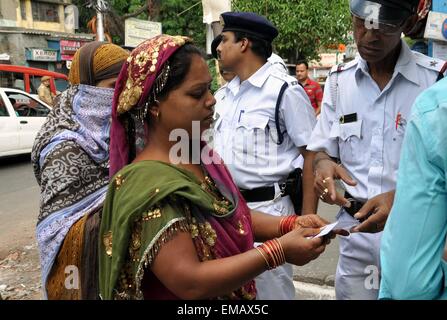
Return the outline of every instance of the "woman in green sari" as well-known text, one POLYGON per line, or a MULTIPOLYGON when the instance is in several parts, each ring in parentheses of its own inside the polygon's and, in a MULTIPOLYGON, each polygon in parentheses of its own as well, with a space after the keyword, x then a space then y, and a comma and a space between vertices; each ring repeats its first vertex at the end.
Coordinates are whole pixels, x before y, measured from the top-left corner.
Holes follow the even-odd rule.
POLYGON ((250 211, 221 160, 201 139, 201 134, 211 126, 215 101, 209 89, 212 80, 201 51, 189 43, 189 38, 163 35, 144 42, 132 52, 119 77, 115 91, 110 150, 110 169, 112 178, 104 206, 100 234, 100 290, 102 299, 256 299, 254 277, 268 269, 274 268, 286 262, 303 265, 316 258, 324 251, 327 241, 321 238, 311 238, 327 223, 317 216, 280 218, 250 211), (254 239, 267 242, 257 248, 253 247, 254 239))

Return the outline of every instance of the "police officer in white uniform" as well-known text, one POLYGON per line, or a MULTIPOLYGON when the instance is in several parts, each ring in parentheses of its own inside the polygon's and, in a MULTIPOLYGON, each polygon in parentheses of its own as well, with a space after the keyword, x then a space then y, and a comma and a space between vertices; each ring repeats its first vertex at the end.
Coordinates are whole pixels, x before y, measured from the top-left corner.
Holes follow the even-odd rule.
MULTIPOLYGON (((218 115, 223 112, 216 112, 224 105, 223 102, 225 99, 225 93, 228 83, 235 77, 235 73, 224 70, 220 65, 220 73, 222 78, 227 82, 215 92, 214 96, 216 100, 215 111, 215 116, 219 116, 218 115)), ((275 67, 276 67, 278 71, 289 75, 287 67, 283 59, 278 55, 273 52, 267 61, 271 63, 275 67)), ((216 59, 218 59, 217 48, 220 43, 222 39, 222 35, 218 35, 213 41, 211 45, 211 50, 212 56, 216 59)), ((302 165, 303 161, 302 162, 302 158, 298 166, 302 169, 302 165)))
MULTIPOLYGON (((220 61, 219 63, 220 73, 222 77, 226 82, 226 83, 215 92, 214 96, 216 100, 215 111, 215 118, 216 120, 219 115, 216 110, 220 109, 222 106, 225 99, 225 93, 228 83, 232 81, 236 75, 232 72, 230 72, 226 70, 222 67, 220 61)), ((216 59, 218 59, 217 48, 220 43, 222 39, 222 35, 220 34, 213 40, 211 46, 211 50, 212 56, 216 59)))
MULTIPOLYGON (((305 150, 316 122, 315 115, 305 92, 296 79, 279 71, 267 60, 272 54, 271 42, 278 35, 278 31, 267 19, 253 13, 229 12, 222 14, 223 29, 222 40, 217 49, 220 62, 225 69, 233 72, 237 75, 225 88, 225 98, 218 108, 219 116, 215 124, 215 148, 224 160, 250 208, 277 216, 283 216, 295 214, 291 200, 283 184, 288 176, 294 169, 301 153, 305 157, 304 174, 304 190, 303 213, 316 213, 317 198, 313 188, 312 162, 315 154, 305 150), (275 120, 276 104, 280 105, 278 116, 275 120), (283 94, 279 93, 283 87, 283 94)), ((295 291, 292 279, 292 265, 284 265, 255 278, 259 299, 294 299, 295 291)))
POLYGON ((413 102, 420 93, 436 82, 444 62, 411 51, 400 35, 413 26, 418 0, 380 0, 375 1, 351 0, 350 7, 353 18, 354 36, 360 55, 348 64, 334 67, 326 83, 321 116, 313 132, 308 150, 319 151, 314 161, 315 179, 315 188, 321 199, 328 203, 343 206, 337 217, 344 225, 353 225, 364 219, 369 218, 354 229, 350 237, 340 238, 340 254, 335 283, 337 299, 377 299, 380 279, 380 248, 381 232, 393 202, 401 146, 413 102), (346 192, 341 195, 335 187, 335 179, 340 179, 346 192))

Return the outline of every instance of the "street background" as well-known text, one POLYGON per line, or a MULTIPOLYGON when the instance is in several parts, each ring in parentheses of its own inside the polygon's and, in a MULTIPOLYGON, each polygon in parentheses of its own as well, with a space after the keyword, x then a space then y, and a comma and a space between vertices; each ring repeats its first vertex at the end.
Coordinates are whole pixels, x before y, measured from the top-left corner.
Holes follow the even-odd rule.
MULTIPOLYGON (((41 292, 39 259, 35 235, 35 227, 38 215, 39 201, 39 189, 33 173, 29 155, 0 159, 0 294, 3 299, 41 299, 41 292)), ((334 276, 338 259, 338 240, 334 239, 321 256, 304 267, 295 267, 294 274, 296 291, 296 299, 300 300, 311 299, 334 299, 334 276)), ((333 207, 320 203, 319 214, 324 218, 330 221, 335 221, 335 216, 338 211, 337 207, 333 207)))

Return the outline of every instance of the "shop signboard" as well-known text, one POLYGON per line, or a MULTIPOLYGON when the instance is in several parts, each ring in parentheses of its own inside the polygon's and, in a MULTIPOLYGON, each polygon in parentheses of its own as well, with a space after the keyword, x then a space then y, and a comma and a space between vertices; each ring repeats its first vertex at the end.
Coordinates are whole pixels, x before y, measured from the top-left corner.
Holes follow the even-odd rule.
POLYGON ((61 56, 62 60, 71 61, 76 51, 80 48, 86 43, 82 41, 61 40, 60 42, 60 46, 61 56))
POLYGON ((447 41, 447 13, 435 12, 431 11, 429 14, 426 26, 424 37, 428 39, 436 40, 441 41, 447 41))
POLYGON ((134 18, 130 18, 125 20, 125 46, 130 47, 136 47, 142 42, 148 39, 162 34, 162 24, 158 22, 147 21, 139 19, 134 18))
POLYGON ((27 49, 27 59, 29 60, 36 61, 40 61, 53 62, 57 61, 57 55, 58 51, 57 50, 43 49, 34 48, 30 49, 27 49))

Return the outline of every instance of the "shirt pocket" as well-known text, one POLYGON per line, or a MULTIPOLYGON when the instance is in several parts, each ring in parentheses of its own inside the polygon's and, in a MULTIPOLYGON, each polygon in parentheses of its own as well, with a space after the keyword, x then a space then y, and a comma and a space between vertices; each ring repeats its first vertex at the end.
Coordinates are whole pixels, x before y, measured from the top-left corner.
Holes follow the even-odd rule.
POLYGON ((342 163, 351 164, 355 164, 362 161, 365 156, 365 150, 362 150, 361 144, 362 136, 362 119, 354 122, 348 123, 343 123, 339 125, 339 133, 340 159, 342 163))
POLYGON ((257 164, 259 158, 258 153, 264 151, 267 142, 266 133, 266 129, 269 121, 269 117, 260 115, 256 115, 244 114, 236 126, 236 132, 234 133, 233 144, 233 148, 235 156, 237 162, 250 165, 251 164, 257 164))

